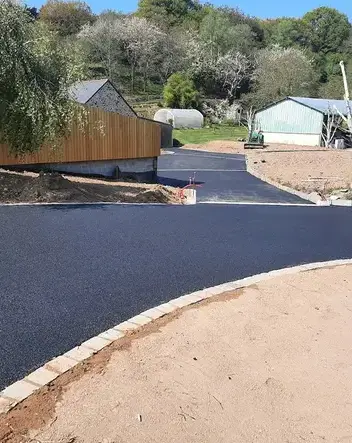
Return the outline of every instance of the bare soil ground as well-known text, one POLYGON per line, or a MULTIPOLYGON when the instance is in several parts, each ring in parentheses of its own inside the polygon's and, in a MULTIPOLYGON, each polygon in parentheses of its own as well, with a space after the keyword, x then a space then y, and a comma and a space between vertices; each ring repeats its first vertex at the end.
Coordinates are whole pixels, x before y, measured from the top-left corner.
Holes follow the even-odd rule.
POLYGON ((213 141, 202 144, 188 144, 184 145, 181 149, 194 150, 209 152, 222 153, 237 154, 235 153, 241 154, 245 154, 246 152, 243 147, 243 142, 238 142, 222 140, 216 140, 218 141, 213 141))
POLYGON ((88 202, 115 202, 148 203, 181 203, 177 189, 161 185, 111 181, 79 177, 63 176, 57 173, 43 174, 39 174, 28 172, 23 173, 0 170, 0 202, 5 203, 32 202, 44 202, 48 203, 57 202, 75 202, 79 203, 88 202))
POLYGON ((150 442, 177 443, 259 442, 322 443, 352 442, 352 352, 350 344, 352 339, 352 266, 339 266, 270 279, 245 289, 227 293, 160 319, 112 345, 96 355, 86 363, 62 376, 51 385, 28 399, 7 415, 0 417, 0 441, 4 443, 111 443, 150 442))
POLYGON ((306 192, 317 192, 326 195, 342 189, 347 190, 343 198, 352 198, 352 150, 339 150, 316 147, 289 145, 269 145, 265 149, 249 150, 244 150, 242 142, 217 141, 201 145, 185 145, 182 149, 188 149, 222 153, 237 153, 246 155, 248 164, 261 175, 287 186, 306 192))

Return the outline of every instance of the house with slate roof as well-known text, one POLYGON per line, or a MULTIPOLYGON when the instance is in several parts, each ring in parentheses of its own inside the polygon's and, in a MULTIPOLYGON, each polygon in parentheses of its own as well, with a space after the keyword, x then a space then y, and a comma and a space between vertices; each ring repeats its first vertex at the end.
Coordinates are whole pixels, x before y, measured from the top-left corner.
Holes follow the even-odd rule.
POLYGON ((114 112, 131 117, 137 117, 136 113, 133 109, 127 102, 119 91, 109 79, 105 78, 106 79, 94 80, 88 80, 77 83, 70 87, 70 93, 72 98, 81 104, 102 109, 109 112, 114 112))

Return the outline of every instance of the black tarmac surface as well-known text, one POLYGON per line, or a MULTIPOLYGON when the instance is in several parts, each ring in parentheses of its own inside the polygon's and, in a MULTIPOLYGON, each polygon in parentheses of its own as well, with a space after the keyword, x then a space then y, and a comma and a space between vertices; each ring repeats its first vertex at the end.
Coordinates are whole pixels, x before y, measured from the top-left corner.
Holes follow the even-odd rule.
POLYGON ((200 202, 243 202, 305 204, 310 204, 310 203, 296 196, 278 189, 258 179, 247 172, 246 169, 245 156, 237 154, 217 154, 189 150, 175 149, 171 155, 163 155, 158 159, 159 177, 159 182, 166 185, 182 187, 189 183, 190 177, 194 177, 198 186, 197 191, 197 200, 200 202))
POLYGON ((45 362, 110 327, 162 302, 189 292, 266 271, 304 263, 352 257, 352 208, 321 208, 317 207, 210 205, 191 206, 135 206, 131 205, 75 206, 0 206, 1 281, 0 288, 0 389, 13 382, 45 362))

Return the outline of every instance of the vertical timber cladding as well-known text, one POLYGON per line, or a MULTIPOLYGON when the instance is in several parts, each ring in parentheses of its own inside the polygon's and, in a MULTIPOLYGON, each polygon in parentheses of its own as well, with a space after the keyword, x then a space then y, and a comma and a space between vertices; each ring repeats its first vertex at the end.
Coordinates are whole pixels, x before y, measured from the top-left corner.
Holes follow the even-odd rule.
POLYGON ((63 141, 62 145, 54 149, 49 146, 45 146, 36 153, 19 157, 10 154, 7 145, 0 145, 0 165, 33 164, 81 162, 87 161, 129 159, 156 157, 160 155, 161 135, 160 124, 134 117, 129 117, 95 108, 87 108, 87 124, 82 132, 75 123, 69 137, 63 141))

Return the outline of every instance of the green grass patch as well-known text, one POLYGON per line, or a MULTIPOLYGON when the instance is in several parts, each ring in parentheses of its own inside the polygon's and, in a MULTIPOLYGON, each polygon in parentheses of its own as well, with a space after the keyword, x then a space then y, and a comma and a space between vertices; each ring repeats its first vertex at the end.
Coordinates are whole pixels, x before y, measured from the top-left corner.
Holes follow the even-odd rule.
POLYGON ((235 141, 240 138, 241 139, 245 139, 247 136, 247 128, 241 126, 217 125, 208 128, 194 129, 175 129, 173 132, 173 137, 179 141, 182 145, 187 144, 201 144, 212 141, 219 140, 228 140, 235 141))

